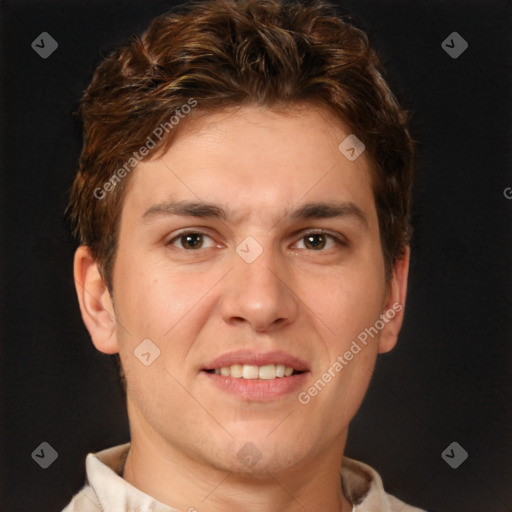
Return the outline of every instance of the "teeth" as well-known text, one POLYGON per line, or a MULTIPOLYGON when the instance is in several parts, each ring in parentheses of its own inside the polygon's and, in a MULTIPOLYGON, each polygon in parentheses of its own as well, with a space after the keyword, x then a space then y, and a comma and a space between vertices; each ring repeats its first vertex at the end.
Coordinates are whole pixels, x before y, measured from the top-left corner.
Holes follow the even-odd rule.
POLYGON ((276 378, 276 369, 275 365, 271 364, 272 365, 267 365, 259 367, 259 379, 266 380, 268 380, 276 378))
POLYGON ((245 379, 257 379, 258 377, 258 366, 248 365, 243 365, 242 376, 245 379))
POLYGON ((241 378, 243 375, 243 365, 236 364, 229 367, 224 367, 228 369, 228 375, 235 378, 241 378))
POLYGON ((261 366, 235 364, 215 369, 215 374, 225 376, 229 376, 233 378, 241 378, 255 380, 257 379, 262 380, 271 380, 277 377, 279 378, 291 376, 293 373, 293 368, 280 364, 275 365, 273 364, 261 366))

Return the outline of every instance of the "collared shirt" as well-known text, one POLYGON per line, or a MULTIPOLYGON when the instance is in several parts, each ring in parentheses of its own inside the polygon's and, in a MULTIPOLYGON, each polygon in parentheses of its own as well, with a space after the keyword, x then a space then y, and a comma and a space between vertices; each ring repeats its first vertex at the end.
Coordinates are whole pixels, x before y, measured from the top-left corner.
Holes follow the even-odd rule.
MULTIPOLYGON (((99 452, 95 454, 88 454, 86 460, 86 470, 87 480, 84 486, 62 512, 178 512, 177 510, 161 503, 133 486, 122 478, 125 463, 131 443, 125 443, 99 452)), ((424 510, 410 506, 385 492, 380 475, 368 465, 343 456, 341 479, 344 492, 347 499, 355 505, 355 512, 425 512, 424 510)), ((196 509, 192 506, 185 512, 192 512, 196 509)))

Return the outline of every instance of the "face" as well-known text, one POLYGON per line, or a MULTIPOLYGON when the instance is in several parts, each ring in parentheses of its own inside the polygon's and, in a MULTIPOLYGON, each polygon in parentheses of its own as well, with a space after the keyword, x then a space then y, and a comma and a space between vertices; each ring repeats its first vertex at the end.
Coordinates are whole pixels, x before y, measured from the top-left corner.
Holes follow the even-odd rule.
POLYGON ((325 111, 309 107, 290 116, 251 106, 215 114, 183 131, 163 156, 140 164, 131 177, 123 204, 113 282, 113 310, 116 321, 109 333, 92 335, 97 348, 106 352, 119 352, 126 377, 132 437, 140 430, 164 447, 203 463, 230 471, 275 471, 307 464, 331 451, 342 451, 349 422, 359 407, 369 383, 377 353, 392 348, 399 328, 399 310, 404 298, 404 272, 395 275, 387 286, 378 223, 366 154, 351 162, 337 147, 351 133, 325 111))

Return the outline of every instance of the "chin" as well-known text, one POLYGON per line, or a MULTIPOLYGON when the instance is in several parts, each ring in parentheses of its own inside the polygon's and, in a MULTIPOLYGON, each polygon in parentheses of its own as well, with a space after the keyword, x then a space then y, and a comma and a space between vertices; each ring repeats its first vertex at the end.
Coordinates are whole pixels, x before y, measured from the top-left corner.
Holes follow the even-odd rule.
POLYGON ((235 437, 230 448, 231 459, 234 466, 231 470, 241 475, 251 475, 255 477, 259 475, 268 479, 268 473, 273 473, 289 469, 299 463, 308 453, 308 443, 292 432, 284 430, 280 432, 273 432, 267 428, 260 432, 246 431, 243 437, 235 437))

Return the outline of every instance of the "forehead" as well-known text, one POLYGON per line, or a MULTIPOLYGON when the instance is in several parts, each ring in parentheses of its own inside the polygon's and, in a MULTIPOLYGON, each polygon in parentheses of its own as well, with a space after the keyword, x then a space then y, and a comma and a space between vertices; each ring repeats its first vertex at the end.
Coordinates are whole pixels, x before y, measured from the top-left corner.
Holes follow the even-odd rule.
POLYGON ((260 107, 243 107, 214 113, 187 123, 164 154, 139 164, 133 173, 126 195, 123 208, 141 215, 154 205, 177 200, 190 200, 223 205, 233 221, 255 217, 260 218, 271 209, 282 211, 300 203, 320 201, 343 201, 360 205, 361 209, 373 209, 369 163, 364 152, 355 160, 348 159, 339 147, 351 134, 345 125, 328 111, 319 107, 307 106, 290 112, 274 111, 260 107))

